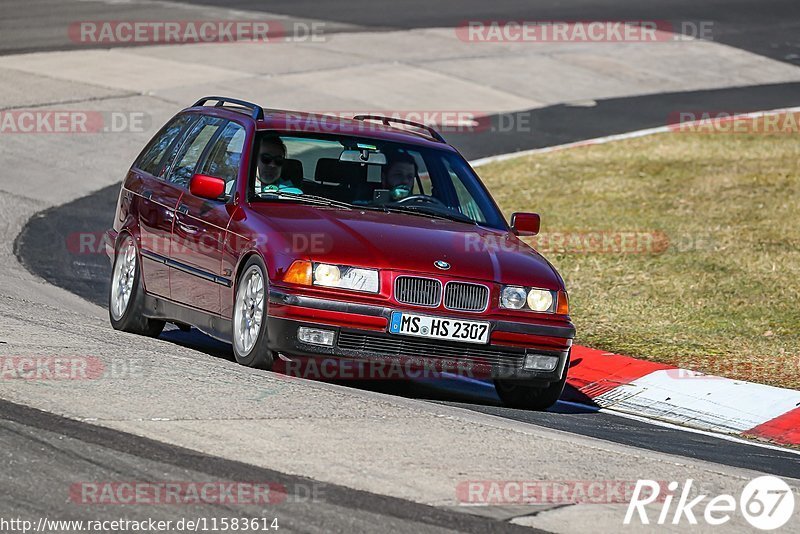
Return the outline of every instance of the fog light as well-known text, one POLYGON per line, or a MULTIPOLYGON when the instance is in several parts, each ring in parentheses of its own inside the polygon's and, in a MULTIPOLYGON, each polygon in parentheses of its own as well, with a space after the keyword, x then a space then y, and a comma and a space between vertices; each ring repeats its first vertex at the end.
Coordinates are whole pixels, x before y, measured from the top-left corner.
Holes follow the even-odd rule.
POLYGON ((299 327, 298 330, 297 336, 300 341, 311 344, 329 346, 333 346, 335 333, 334 331, 303 327, 299 327))
POLYGON ((537 354, 528 354, 526 356, 523 368, 527 370, 547 371, 551 371, 555 369, 558 363, 559 359, 557 356, 552 356, 537 354))

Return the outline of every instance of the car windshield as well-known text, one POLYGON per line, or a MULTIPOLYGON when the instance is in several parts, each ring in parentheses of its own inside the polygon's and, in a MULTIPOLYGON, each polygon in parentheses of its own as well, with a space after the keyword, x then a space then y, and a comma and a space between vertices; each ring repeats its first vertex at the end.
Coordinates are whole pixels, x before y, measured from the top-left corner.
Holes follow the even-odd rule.
POLYGON ((255 164, 250 182, 251 196, 254 200, 302 202, 348 209, 356 207, 425 217, 447 219, 473 225, 477 224, 499 229, 507 228, 505 221, 484 187, 466 161, 453 151, 379 140, 330 135, 288 135, 266 132, 257 137, 255 145, 255 164))

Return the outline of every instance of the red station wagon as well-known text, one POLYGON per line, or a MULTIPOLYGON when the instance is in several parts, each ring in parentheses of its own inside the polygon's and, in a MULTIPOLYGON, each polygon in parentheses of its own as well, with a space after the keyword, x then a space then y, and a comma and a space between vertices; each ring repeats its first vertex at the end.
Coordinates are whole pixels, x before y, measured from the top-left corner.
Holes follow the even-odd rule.
POLYGON ((231 344, 238 363, 270 370, 276 358, 372 362, 400 361, 463 370, 493 381, 505 405, 541 410, 555 403, 564 388, 575 329, 569 318, 568 299, 562 278, 548 261, 518 238, 539 232, 539 215, 515 212, 509 225, 468 162, 431 127, 400 119, 368 115, 345 119, 323 115, 273 110, 233 98, 205 97, 170 120, 139 155, 122 184, 112 230, 107 231, 107 251, 113 265, 108 314, 114 329, 157 337, 168 321, 186 329, 189 325, 231 344))

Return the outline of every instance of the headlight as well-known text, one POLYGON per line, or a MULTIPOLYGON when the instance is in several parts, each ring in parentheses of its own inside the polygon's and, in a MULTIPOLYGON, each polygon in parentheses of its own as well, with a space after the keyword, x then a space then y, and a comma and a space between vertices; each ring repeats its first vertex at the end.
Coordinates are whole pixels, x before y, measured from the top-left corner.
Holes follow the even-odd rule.
MULTIPOLYGON (((556 313, 557 296, 557 292, 538 288, 530 288, 515 286, 504 286, 501 291, 500 300, 500 308, 516 310, 528 310, 537 312, 552 313, 556 313)), ((566 313, 566 306, 564 313, 566 313)))
POLYGON ((338 286, 341 281, 341 271, 338 266, 325 264, 316 264, 313 272, 314 274, 313 282, 318 285, 329 286, 338 286))
POLYGON ((503 288, 501 295, 501 307, 512 309, 520 309, 525 305, 526 295, 525 289, 521 287, 509 286, 503 288))
POLYGON ((534 311, 542 312, 551 311, 554 300, 552 292, 546 290, 536 289, 532 289, 528 292, 527 299, 527 303, 529 308, 534 311))
POLYGON ((313 270, 313 284, 316 285, 330 287, 377 293, 379 290, 378 271, 373 269, 368 269, 337 265, 319 263, 315 263, 313 270))

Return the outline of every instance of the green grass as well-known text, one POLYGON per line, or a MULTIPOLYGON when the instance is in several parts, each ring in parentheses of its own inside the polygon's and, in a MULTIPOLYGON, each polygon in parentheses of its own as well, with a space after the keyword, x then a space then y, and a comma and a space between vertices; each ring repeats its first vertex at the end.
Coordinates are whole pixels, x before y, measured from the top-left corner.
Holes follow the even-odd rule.
POLYGON ((571 299, 571 315, 576 325, 580 344, 718 375, 800 389, 800 134, 753 135, 737 134, 669 133, 643 138, 519 158, 482 167, 479 172, 508 217, 514 211, 534 211, 542 215, 541 251, 564 276, 571 299), (572 232, 640 232, 639 236, 656 235, 655 244, 642 253, 604 252, 574 244, 555 248, 544 239, 572 232))

